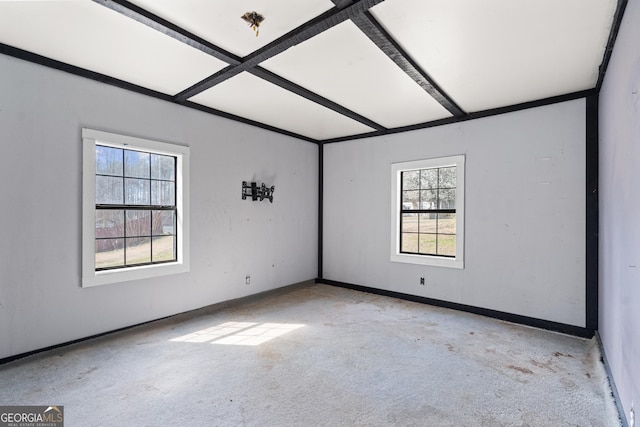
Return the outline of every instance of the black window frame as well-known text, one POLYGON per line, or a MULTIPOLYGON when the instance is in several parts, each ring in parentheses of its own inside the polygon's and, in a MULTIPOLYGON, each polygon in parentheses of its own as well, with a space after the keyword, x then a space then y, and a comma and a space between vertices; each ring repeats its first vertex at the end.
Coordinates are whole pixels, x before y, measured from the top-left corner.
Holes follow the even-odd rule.
POLYGON ((107 204, 95 203, 96 213, 101 210, 123 211, 123 235, 118 237, 94 237, 95 242, 119 239, 123 239, 123 254, 124 264, 106 267, 95 267, 95 272, 124 269, 135 267, 173 263, 178 262, 178 229, 177 225, 178 211, 177 203, 178 185, 178 157, 170 154, 163 154, 136 148, 122 148, 96 142, 95 147, 96 152, 101 147, 122 150, 123 175, 103 174, 96 171, 95 176, 122 178, 123 192, 123 203, 126 199, 126 178, 149 181, 149 194, 151 195, 151 182, 172 182, 174 199, 172 205, 153 205, 149 199, 149 204, 107 204), (173 180, 167 179, 153 179, 152 174, 152 162, 149 160, 149 178, 143 178, 136 176, 127 176, 125 162, 127 150, 128 151, 173 158, 173 180), (173 233, 163 234, 161 236, 173 236, 173 258, 153 261, 153 243, 154 237, 160 237, 153 234, 153 211, 173 211, 173 233), (127 211, 151 211, 151 224, 148 235, 127 236, 127 211), (127 263, 127 239, 149 238, 151 261, 147 262, 127 263))
MULTIPOLYGON (((457 254, 450 255, 446 254, 438 254, 438 236, 442 235, 451 236, 457 236, 457 229, 455 233, 439 233, 438 228, 439 214, 453 214, 457 215, 456 208, 438 208, 440 207, 425 209, 422 208, 424 202, 421 199, 422 190, 428 190, 422 188, 422 180, 418 178, 418 189, 404 190, 404 173, 419 171, 420 175, 424 170, 437 170, 438 175, 436 182, 440 183, 440 170, 454 168, 456 175, 456 186, 452 187, 445 187, 427 188, 430 190, 436 190, 436 206, 440 206, 440 190, 457 190, 457 165, 448 165, 415 169, 400 170, 400 193, 399 201, 400 205, 398 221, 399 221, 398 235, 399 241, 399 253, 402 254, 448 258, 456 258, 457 254), (436 253, 403 251, 403 236, 405 233, 403 230, 403 222, 406 215, 413 214, 418 215, 418 221, 420 221, 420 214, 436 214, 436 233, 421 233, 418 226, 418 231, 414 233, 407 232, 407 234, 417 234, 419 236, 422 234, 434 234, 436 237, 436 253), (404 195, 405 191, 418 191, 418 209, 406 209, 404 206, 404 195)), ((457 193, 454 199, 454 206, 457 199, 457 193)), ((418 250, 419 250, 420 239, 418 236, 418 250)), ((458 249, 456 245, 456 253, 458 249)))

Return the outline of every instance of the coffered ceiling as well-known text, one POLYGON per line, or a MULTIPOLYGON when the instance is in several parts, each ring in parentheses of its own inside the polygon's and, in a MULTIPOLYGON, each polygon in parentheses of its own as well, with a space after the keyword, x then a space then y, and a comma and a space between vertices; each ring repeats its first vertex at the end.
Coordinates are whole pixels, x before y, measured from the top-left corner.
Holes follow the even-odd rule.
POLYGON ((218 115, 312 141, 331 141, 396 132, 476 117, 502 109, 585 95, 598 90, 625 2, 613 0, 191 0, 134 0, 0 1, 0 52, 218 115), (265 17, 256 33, 240 16, 254 11, 265 17))

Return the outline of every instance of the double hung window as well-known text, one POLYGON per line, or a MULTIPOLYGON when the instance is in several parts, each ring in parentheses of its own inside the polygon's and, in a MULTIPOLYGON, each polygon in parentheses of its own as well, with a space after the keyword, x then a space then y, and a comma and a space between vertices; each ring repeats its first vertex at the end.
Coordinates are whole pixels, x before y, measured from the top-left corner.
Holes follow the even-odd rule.
POLYGON ((392 217, 392 257, 393 261, 463 268, 464 166, 464 156, 450 157, 392 164, 392 202, 393 206, 392 217))
POLYGON ((176 244, 176 218, 177 210, 175 197, 176 175, 176 157, 143 151, 119 148, 96 144, 96 242, 95 269, 100 270, 176 261, 177 257, 176 244))
POLYGON ((155 276, 188 270, 187 247, 188 230, 186 189, 188 157, 189 151, 186 147, 84 129, 83 248, 83 286, 155 276))

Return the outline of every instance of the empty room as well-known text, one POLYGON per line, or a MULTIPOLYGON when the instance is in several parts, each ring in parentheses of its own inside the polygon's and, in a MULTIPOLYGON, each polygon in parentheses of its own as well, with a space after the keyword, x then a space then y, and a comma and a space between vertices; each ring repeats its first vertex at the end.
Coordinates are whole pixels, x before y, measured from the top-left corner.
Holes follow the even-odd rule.
POLYGON ((0 2, 0 225, 0 426, 123 426, 182 425, 207 426, 636 426, 640 392, 640 0, 307 0, 25 0, 0 2))

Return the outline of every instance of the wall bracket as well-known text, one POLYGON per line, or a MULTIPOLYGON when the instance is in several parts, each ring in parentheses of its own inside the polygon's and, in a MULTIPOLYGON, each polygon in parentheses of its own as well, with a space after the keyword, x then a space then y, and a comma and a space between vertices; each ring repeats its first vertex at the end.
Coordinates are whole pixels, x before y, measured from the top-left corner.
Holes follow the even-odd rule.
POLYGON ((256 182, 252 182, 242 181, 242 199, 245 200, 248 196, 254 201, 268 199, 272 204, 273 200, 273 193, 275 189, 275 186, 268 187, 263 183, 259 187, 256 182))

